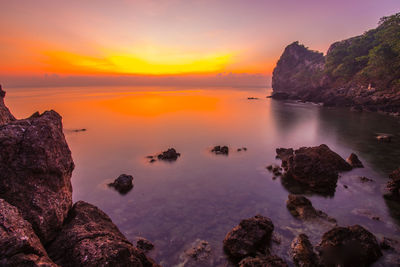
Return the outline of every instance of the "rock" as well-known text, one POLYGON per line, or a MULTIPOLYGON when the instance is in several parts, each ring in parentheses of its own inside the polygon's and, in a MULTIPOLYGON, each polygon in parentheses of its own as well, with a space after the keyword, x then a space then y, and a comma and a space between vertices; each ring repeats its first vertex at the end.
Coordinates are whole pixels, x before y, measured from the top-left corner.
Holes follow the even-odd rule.
POLYGON ((194 243, 193 243, 191 248, 185 251, 185 254, 190 257, 196 261, 202 261, 206 260, 209 256, 211 252, 211 247, 207 241, 197 239, 194 243))
POLYGON ((24 218, 31 223, 36 233, 44 244, 53 239, 61 227, 72 204, 72 198, 71 175, 74 168, 74 164, 62 130, 61 116, 54 111, 47 111, 42 114, 36 113, 27 119, 12 121, 5 125, 0 126, 0 197, 20 210, 24 218))
POLYGON ((160 160, 171 161, 176 161, 177 159, 180 155, 180 153, 177 153, 175 149, 173 148, 169 148, 168 150, 163 152, 156 157, 160 160))
POLYGON ((346 162, 350 164, 353 168, 362 168, 364 167, 362 163, 359 159, 357 155, 353 153, 351 153, 351 154, 346 160, 346 162))
POLYGON ((282 174, 282 168, 275 164, 273 164, 266 167, 269 171, 270 171, 276 176, 281 176, 282 174))
POLYGON ((319 210, 316 210, 312 205, 311 201, 305 197, 299 195, 289 194, 288 199, 286 203, 286 205, 289 211, 293 216, 303 220, 305 220, 322 219, 332 223, 336 223, 336 220, 330 217, 325 213, 319 210))
POLYGON ((153 163, 157 160, 154 159, 150 159, 149 163, 153 163))
POLYGON ((264 255, 262 256, 252 257, 248 257, 244 259, 239 262, 239 267, 286 267, 288 266, 286 262, 279 257, 275 255, 264 255))
POLYGON ((319 264, 319 260, 317 255, 314 251, 313 247, 309 240, 307 235, 303 234, 300 234, 292 241, 291 246, 291 252, 294 264, 299 267, 316 267, 320 266, 319 264))
POLYGON ((153 243, 152 243, 148 240, 144 238, 140 237, 140 239, 139 237, 136 243, 136 247, 139 249, 144 250, 142 251, 147 252, 153 249, 154 247, 153 243))
POLYGON ((385 134, 381 134, 376 137, 376 138, 378 141, 383 142, 390 143, 392 140, 392 136, 390 135, 385 134))
POLYGON ((83 201, 78 201, 72 208, 66 221, 62 229, 53 241, 49 245, 47 249, 50 257, 58 264, 65 267, 74 266, 158 266, 140 250, 136 248, 130 243, 106 214, 96 207, 83 201))
POLYGON ((386 190, 389 192, 384 195, 384 197, 387 199, 396 201, 400 201, 400 168, 398 168, 389 175, 390 180, 391 179, 388 183, 387 181, 386 190))
POLYGON ((362 183, 371 182, 375 181, 366 177, 362 177, 364 176, 358 178, 360 179, 362 183))
POLYGON ((353 225, 355 226, 343 227, 336 227, 332 229, 324 234, 320 243, 317 248, 323 265, 326 266, 368 266, 377 260, 383 255, 375 236, 360 225, 353 225))
POLYGON ((380 244, 381 249, 386 250, 393 250, 400 245, 398 241, 390 238, 384 237, 380 244))
POLYGON ((246 99, 251 100, 257 100, 260 98, 256 97, 249 97, 246 99))
POLYGON ((282 166, 286 172, 284 173, 285 183, 295 182, 309 191, 322 194, 332 195, 335 190, 339 171, 345 171, 353 169, 346 161, 333 151, 332 152, 327 145, 323 144, 316 147, 303 147, 290 154, 293 150, 291 149, 277 149, 277 155, 282 161, 282 166))
POLYGON ((263 253, 269 242, 274 228, 272 221, 268 218, 260 215, 257 215, 251 218, 242 220, 239 225, 233 228, 226 236, 223 242, 224 249, 228 256, 230 256, 233 261, 237 262, 248 256, 255 256, 259 252, 263 253))
POLYGON ((76 132, 84 132, 88 130, 84 128, 80 128, 82 129, 74 129, 71 131, 76 132))
POLYGON ((6 93, 6 92, 2 90, 2 86, 0 84, 0 125, 6 124, 10 122, 15 120, 15 117, 11 114, 9 110, 5 105, 4 100, 6 93))
POLYGON ((111 187, 113 187, 121 194, 125 194, 129 192, 133 187, 133 182, 132 184, 133 178, 133 176, 125 174, 122 174, 112 183, 107 184, 111 187))
POLYGON ((0 266, 58 266, 53 262, 51 261, 37 236, 34 232, 31 224, 24 219, 18 209, 8 203, 4 199, 0 199, 0 266))
POLYGON ((216 146, 210 151, 213 152, 216 154, 227 155, 229 154, 229 148, 226 146, 216 146))

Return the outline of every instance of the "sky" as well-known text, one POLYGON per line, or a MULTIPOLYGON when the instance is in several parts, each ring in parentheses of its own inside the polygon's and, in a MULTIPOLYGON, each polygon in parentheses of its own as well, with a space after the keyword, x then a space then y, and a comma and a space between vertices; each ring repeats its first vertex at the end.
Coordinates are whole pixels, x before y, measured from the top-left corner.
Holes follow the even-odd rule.
POLYGON ((380 17, 400 12, 400 0, 246 0, 115 0, 111 1, 99 0, 62 1, 58 0, 0 0, 0 83, 6 86, 52 86, 104 84, 141 84, 154 83, 158 85, 175 83, 185 85, 193 83, 202 84, 250 86, 268 86, 272 71, 285 46, 295 41, 299 41, 311 49, 325 52, 331 43, 361 34, 367 30, 376 27, 380 17))

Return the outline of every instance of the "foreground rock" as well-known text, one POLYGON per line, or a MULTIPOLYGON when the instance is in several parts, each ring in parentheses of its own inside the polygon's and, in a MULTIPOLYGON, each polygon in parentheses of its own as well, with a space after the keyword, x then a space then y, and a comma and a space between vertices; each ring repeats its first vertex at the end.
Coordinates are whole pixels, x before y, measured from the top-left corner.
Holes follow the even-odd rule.
POLYGON ((58 266, 51 261, 37 236, 34 232, 30 223, 26 221, 16 207, 12 206, 4 200, 0 198, 0 266, 58 266))
POLYGON ((286 267, 288 266, 286 262, 279 257, 275 255, 261 255, 263 256, 252 257, 248 257, 239 262, 239 267, 286 267))
POLYGON ((390 200, 399 201, 400 201, 400 168, 398 168, 389 175, 389 177, 391 180, 387 183, 386 188, 388 192, 388 193, 385 194, 385 198, 390 200))
POLYGON ((323 144, 316 147, 303 147, 297 150, 280 148, 277 149, 277 155, 282 161, 282 166, 285 171, 284 178, 285 183, 289 184, 294 182, 308 191, 323 194, 332 195, 335 191, 339 172, 351 170, 352 168, 347 162, 336 153, 329 149, 327 145, 323 144))
POLYGON ((320 219, 325 220, 331 223, 336 223, 335 219, 330 217, 325 213, 319 210, 316 210, 312 205, 311 201, 305 197, 303 196, 298 195, 290 194, 286 203, 287 207, 289 211, 293 216, 303 220, 309 220, 320 219))
POLYGON ((312 245, 308 238, 308 236, 304 234, 301 234, 298 236, 292 241, 291 246, 291 252, 294 264, 297 266, 302 267, 316 267, 320 266, 319 264, 319 260, 317 254, 315 253, 312 245))
POLYGON ((177 159, 180 155, 180 153, 176 153, 178 152, 173 148, 169 148, 168 150, 161 153, 162 154, 157 155, 157 157, 159 160, 170 161, 176 161, 177 159))
POLYGON ((274 227, 272 222, 269 218, 258 215, 251 218, 242 220, 239 225, 233 228, 226 236, 223 242, 223 246, 226 253, 230 256, 233 261, 238 262, 243 259, 249 256, 254 256, 258 253, 265 253, 265 250, 271 238, 274 227))
POLYGON ((228 155, 229 153, 229 148, 226 146, 216 146, 210 151, 218 155, 219 154, 224 155, 228 155))
POLYGON ((346 162, 350 164, 353 168, 362 168, 364 167, 362 163, 359 159, 357 155, 353 153, 351 153, 351 154, 346 160, 346 162))
POLYGON ((107 215, 96 207, 82 201, 75 203, 69 214, 68 218, 62 229, 55 239, 48 247, 48 252, 53 261, 62 266, 157 266, 152 260, 145 256, 144 252, 134 247, 123 235, 107 215))
POLYGON ((0 125, 6 124, 10 122, 15 120, 15 117, 11 114, 9 110, 5 105, 4 100, 6 92, 2 90, 2 86, 0 84, 0 125))
POLYGON ((62 130, 61 116, 54 111, 47 111, 42 114, 36 113, 27 119, 14 121, 0 127, 0 197, 19 209, 26 220, 30 222, 39 238, 45 243, 53 239, 62 225, 72 204, 72 189, 70 180, 74 165, 71 155, 62 130))
POLYGON ((336 227, 332 229, 324 234, 320 243, 317 248, 323 265, 326 266, 368 266, 380 258, 382 254, 380 247, 374 235, 358 224, 353 226, 345 227, 336 227))
POLYGON ((128 193, 133 187, 133 182, 132 184, 133 178, 133 176, 125 174, 122 174, 112 183, 107 184, 111 187, 114 187, 119 193, 124 194, 128 193))

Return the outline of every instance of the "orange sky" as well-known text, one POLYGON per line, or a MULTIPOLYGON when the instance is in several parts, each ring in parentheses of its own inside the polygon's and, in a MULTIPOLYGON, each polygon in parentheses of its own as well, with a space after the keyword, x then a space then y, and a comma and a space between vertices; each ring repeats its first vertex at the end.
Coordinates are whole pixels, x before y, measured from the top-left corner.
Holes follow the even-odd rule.
POLYGON ((276 62, 286 45, 294 41, 298 40, 313 49, 325 51, 331 42, 359 34, 370 28, 375 27, 380 17, 398 12, 399 8, 398 0, 346 0, 326 1, 306 0, 302 1, 286 0, 275 1, 269 0, 222 0, 218 1, 204 0, 118 0, 114 1, 96 0, 74 1, 32 0, 16 0, 14 1, 0 1, 0 8, 3 12, 0 18, 0 82, 16 86, 16 81, 37 82, 55 81, 56 76, 59 81, 76 77, 87 81, 102 76, 115 77, 122 76, 165 77, 176 76, 189 77, 201 75, 215 79, 216 75, 235 76, 252 80, 255 76, 260 81, 260 75, 266 77, 270 75, 276 62))

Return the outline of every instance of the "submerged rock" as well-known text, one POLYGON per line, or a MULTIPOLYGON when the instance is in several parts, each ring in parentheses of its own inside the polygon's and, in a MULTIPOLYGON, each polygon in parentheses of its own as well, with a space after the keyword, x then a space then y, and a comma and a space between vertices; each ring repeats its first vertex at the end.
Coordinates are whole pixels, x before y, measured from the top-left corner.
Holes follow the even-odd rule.
POLYGON ((388 182, 387 183, 386 188, 388 192, 384 195, 386 199, 397 201, 400 201, 400 168, 398 168, 389 175, 389 178, 392 179, 388 182))
POLYGON ((16 207, 12 206, 4 200, 0 198, 0 266, 58 266, 53 262, 51 261, 37 236, 34 232, 30 223, 26 221, 16 207))
POLYGON ((319 260, 317 254, 315 253, 312 245, 308 238, 308 236, 304 234, 300 234, 292 241, 291 246, 291 252, 294 264, 299 267, 316 267, 320 266, 319 264, 319 260))
POLYGON ((286 203, 289 211, 293 216, 303 220, 323 219, 331 223, 336 223, 336 220, 330 217, 325 213, 319 210, 316 210, 312 205, 311 201, 305 197, 303 196, 298 195, 290 194, 286 203))
POLYGON ((317 248, 323 265, 326 266, 368 266, 380 258, 382 254, 380 247, 374 235, 358 224, 353 226, 345 227, 336 227, 332 229, 324 234, 320 243, 317 248))
POLYGON ((213 152, 216 154, 227 155, 229 154, 229 148, 226 146, 216 146, 210 151, 213 152))
POLYGON ((72 198, 71 175, 74 168, 74 164, 62 130, 61 116, 54 111, 47 111, 42 114, 36 113, 27 119, 14 121, 0 127, 0 197, 19 209, 26 220, 30 222, 39 238, 45 243, 53 239, 61 227, 72 204, 72 198))
POLYGON ((122 174, 112 183, 107 184, 111 187, 114 187, 119 193, 124 194, 125 194, 130 191, 133 187, 133 182, 132 184, 133 178, 133 176, 125 174, 122 174))
POLYGON ((295 183, 304 188, 312 192, 329 195, 333 194, 336 187, 339 171, 347 171, 353 168, 342 158, 336 153, 329 149, 327 145, 323 144, 316 147, 303 147, 297 150, 280 148, 275 151, 277 151, 277 155, 282 161, 282 166, 285 171, 283 182, 287 184, 287 187, 290 187, 290 183, 295 183))
POLYGON ((139 249, 144 250, 142 251, 147 252, 153 249, 154 247, 153 243, 152 243, 148 240, 142 237, 140 237, 136 242, 136 247, 139 249))
POLYGON ((364 167, 362 163, 359 159, 357 155, 353 153, 351 153, 351 155, 346 159, 346 163, 347 162, 354 168, 362 168, 364 167))
POLYGON ((177 152, 174 148, 169 148, 168 150, 163 152, 156 157, 160 160, 169 161, 176 161, 177 159, 181 154, 177 152))
POLYGON ((96 207, 83 201, 75 203, 69 214, 68 218, 62 229, 53 241, 48 245, 48 252, 51 258, 58 264, 66 267, 71 266, 158 266, 140 250, 136 248, 130 243, 106 214, 96 207))
POLYGON ((5 105, 4 100, 6 92, 2 90, 2 86, 0 84, 0 125, 6 124, 10 122, 15 120, 15 117, 11 114, 9 110, 5 105))
POLYGON ((261 255, 263 256, 252 257, 248 257, 244 259, 239 262, 239 267, 286 267, 288 266, 286 262, 282 259, 279 257, 275 255, 261 255))
POLYGON ((249 256, 255 256, 259 252, 263 253, 269 242, 274 228, 272 221, 268 218, 260 215, 257 215, 251 218, 242 220, 239 225, 233 228, 226 236, 223 242, 223 246, 226 253, 230 256, 233 261, 237 262, 249 256))

